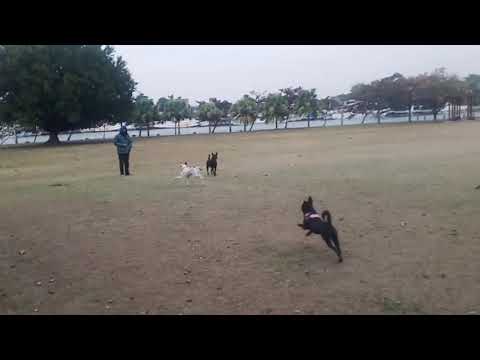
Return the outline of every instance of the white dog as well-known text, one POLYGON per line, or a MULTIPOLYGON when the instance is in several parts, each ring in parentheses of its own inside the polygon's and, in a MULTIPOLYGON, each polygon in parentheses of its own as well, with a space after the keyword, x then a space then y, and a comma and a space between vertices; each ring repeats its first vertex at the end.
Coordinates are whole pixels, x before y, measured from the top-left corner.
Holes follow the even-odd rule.
POLYGON ((197 177, 203 180, 203 176, 201 172, 201 169, 197 166, 193 166, 191 167, 186 164, 188 163, 183 163, 185 164, 181 164, 181 171, 180 175, 176 177, 176 179, 180 179, 184 178, 189 185, 189 181, 190 177, 197 177))

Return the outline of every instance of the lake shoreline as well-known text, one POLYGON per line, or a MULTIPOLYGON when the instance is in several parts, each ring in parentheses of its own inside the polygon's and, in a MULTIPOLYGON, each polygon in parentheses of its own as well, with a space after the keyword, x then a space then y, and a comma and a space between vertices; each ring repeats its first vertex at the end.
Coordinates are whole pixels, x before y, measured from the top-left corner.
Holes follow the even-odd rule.
MULTIPOLYGON (((280 132, 305 131, 316 129, 336 129, 348 127, 357 128, 379 127, 388 126, 399 126, 435 124, 439 124, 449 122, 448 120, 439 120, 435 121, 431 120, 419 120, 421 121, 404 122, 406 121, 380 123, 350 124, 339 126, 320 126, 289 128, 282 127, 277 129, 258 129, 245 132, 241 131, 229 132, 217 132, 213 134, 203 133, 190 134, 170 135, 138 136, 132 136, 135 142, 139 140, 143 141, 161 138, 184 137, 201 136, 199 137, 225 136, 247 134, 270 132, 280 132)), ((113 138, 101 138, 99 139, 73 140, 67 141, 63 141, 58 144, 53 145, 44 143, 31 143, 11 144, 1 145, 0 150, 5 149, 46 148, 83 145, 90 145, 112 143, 113 138)), ((459 120, 458 122, 476 121, 474 120, 459 120)))

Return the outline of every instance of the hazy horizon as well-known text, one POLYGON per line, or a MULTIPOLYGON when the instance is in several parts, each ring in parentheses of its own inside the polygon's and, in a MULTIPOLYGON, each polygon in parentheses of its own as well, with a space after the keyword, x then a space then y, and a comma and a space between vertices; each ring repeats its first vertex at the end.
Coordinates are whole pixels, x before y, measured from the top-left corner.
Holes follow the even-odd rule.
POLYGON ((399 72, 406 76, 432 71, 436 68, 445 67, 449 73, 454 73, 462 77, 472 73, 480 73, 480 46, 437 45, 433 46, 365 45, 316 45, 312 46, 288 45, 164 45, 116 45, 115 49, 127 62, 134 79, 138 82, 137 91, 155 99, 173 94, 187 98, 193 103, 197 100, 207 100, 212 97, 233 102, 252 90, 272 92, 284 87, 301 86, 308 89, 315 88, 319 97, 332 96, 348 92, 353 85, 360 82, 367 82, 399 72))

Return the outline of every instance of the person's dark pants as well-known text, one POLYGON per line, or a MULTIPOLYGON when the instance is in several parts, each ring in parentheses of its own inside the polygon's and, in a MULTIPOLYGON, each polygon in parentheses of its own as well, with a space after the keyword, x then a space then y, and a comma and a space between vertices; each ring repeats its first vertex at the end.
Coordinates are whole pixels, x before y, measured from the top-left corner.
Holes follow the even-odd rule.
POLYGON ((129 153, 125 154, 118 154, 119 160, 120 171, 121 175, 130 175, 129 170, 129 153))

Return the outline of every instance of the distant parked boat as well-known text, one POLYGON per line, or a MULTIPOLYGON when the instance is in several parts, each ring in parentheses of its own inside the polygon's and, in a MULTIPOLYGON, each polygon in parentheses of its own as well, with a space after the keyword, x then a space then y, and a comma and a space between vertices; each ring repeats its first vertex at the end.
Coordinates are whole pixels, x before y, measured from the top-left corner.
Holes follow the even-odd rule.
POLYGON ((388 118, 397 117, 408 117, 409 113, 409 111, 408 110, 400 111, 395 111, 391 110, 382 114, 383 116, 388 118))

